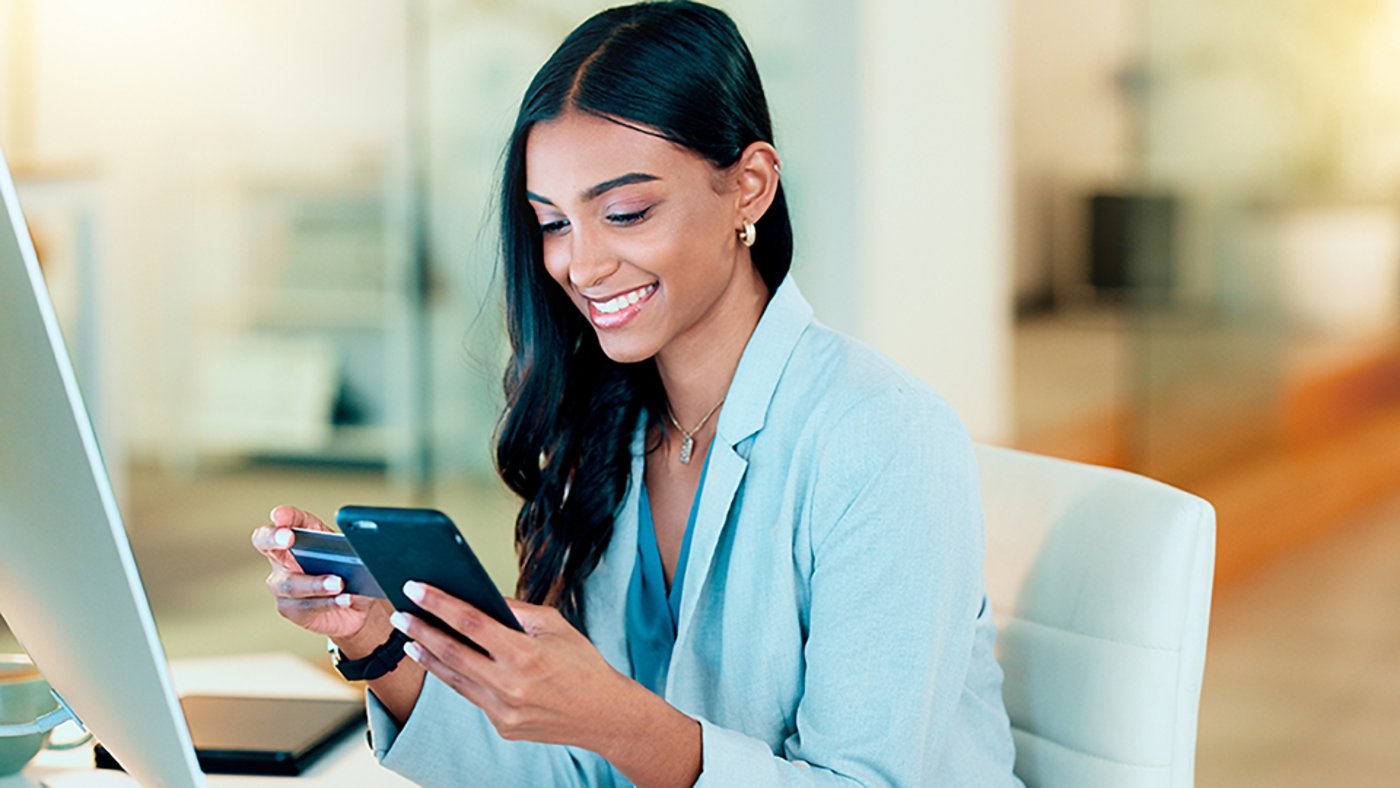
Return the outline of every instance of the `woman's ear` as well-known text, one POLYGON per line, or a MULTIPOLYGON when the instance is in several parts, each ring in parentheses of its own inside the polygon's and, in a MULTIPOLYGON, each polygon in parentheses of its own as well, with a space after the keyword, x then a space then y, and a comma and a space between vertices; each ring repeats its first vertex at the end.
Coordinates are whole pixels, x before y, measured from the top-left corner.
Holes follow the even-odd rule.
POLYGON ((737 177, 738 189, 735 223, 736 229, 741 229, 744 222, 757 223, 767 211, 775 198, 779 182, 780 161, 776 150, 771 144, 757 140, 746 148, 734 166, 737 177))

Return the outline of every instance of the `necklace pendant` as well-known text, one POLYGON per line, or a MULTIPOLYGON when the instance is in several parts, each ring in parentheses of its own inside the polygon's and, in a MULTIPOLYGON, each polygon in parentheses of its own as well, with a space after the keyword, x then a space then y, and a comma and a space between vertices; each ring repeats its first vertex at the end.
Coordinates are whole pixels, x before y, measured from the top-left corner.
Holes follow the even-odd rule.
POLYGON ((679 459, 682 464, 689 464, 691 458, 694 445, 694 440, 690 435, 683 436, 680 448, 679 459))

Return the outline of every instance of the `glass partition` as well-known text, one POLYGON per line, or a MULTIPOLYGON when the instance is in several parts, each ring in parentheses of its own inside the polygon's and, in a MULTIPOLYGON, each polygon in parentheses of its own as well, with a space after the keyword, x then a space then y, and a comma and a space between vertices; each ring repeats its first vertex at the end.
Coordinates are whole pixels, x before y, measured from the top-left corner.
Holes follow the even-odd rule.
POLYGON ((1400 3, 1387 0, 1269 2, 1265 0, 1085 0, 1051 6, 1026 2, 1011 4, 1015 248, 1017 444, 1035 451, 1128 468, 1200 493, 1216 504, 1220 517, 1219 576, 1228 578, 1400 484, 1395 457, 1382 450, 1400 400, 1400 26, 1400 3), (1296 500, 1300 486, 1319 488, 1307 501, 1296 500))
POLYGON ((1174 2, 1147 0, 1142 7, 1143 50, 1132 97, 1141 123, 1141 181, 1176 203, 1169 230, 1130 222, 1124 265, 1141 278, 1158 277, 1157 261, 1169 261, 1161 288, 1130 288, 1136 336, 1130 379, 1139 401, 1134 443, 1134 465, 1153 475, 1213 493, 1221 510, 1221 571, 1225 577, 1274 545, 1297 541, 1361 502, 1400 485, 1400 475, 1375 471, 1386 459, 1357 451, 1381 432, 1400 401, 1400 150, 1400 5, 1389 0, 1270 2, 1174 2), (1300 494, 1300 482, 1313 489, 1305 503, 1277 504, 1300 494))

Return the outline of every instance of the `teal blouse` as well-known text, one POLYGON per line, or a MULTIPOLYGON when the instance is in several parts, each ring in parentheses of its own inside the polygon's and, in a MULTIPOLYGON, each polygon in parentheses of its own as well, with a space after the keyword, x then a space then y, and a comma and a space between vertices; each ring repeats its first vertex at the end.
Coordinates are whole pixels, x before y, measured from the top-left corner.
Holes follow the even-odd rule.
POLYGON ((670 661, 680 618, 680 603, 692 533, 709 463, 708 451, 689 515, 671 588, 667 590, 662 562, 649 500, 644 479, 640 485, 638 521, 637 558, 632 574, 624 613, 627 645, 632 664, 632 677, 658 695, 663 695, 670 661))

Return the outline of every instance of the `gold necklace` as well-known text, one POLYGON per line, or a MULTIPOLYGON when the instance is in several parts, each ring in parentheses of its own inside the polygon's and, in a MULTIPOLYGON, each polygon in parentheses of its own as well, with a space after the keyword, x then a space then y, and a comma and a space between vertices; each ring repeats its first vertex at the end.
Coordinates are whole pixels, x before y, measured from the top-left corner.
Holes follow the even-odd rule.
POLYGON ((709 411, 695 428, 689 431, 685 430, 676 419, 668 406, 667 415, 673 425, 683 436, 680 450, 679 459, 682 464, 689 464, 692 456, 694 445, 694 435, 699 432, 724 401, 723 397, 709 411))

